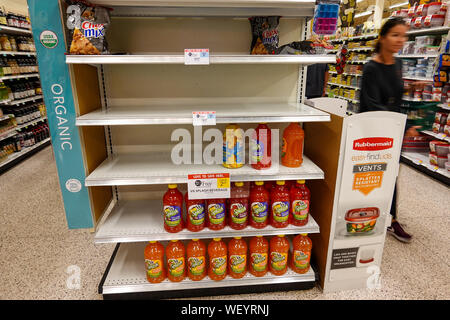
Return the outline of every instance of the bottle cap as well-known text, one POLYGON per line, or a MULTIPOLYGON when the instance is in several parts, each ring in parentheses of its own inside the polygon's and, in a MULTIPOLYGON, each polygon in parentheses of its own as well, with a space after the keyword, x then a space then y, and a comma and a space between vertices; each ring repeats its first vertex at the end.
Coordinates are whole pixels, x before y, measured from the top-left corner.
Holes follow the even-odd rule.
POLYGON ((245 184, 242 182, 235 182, 235 186, 240 187, 241 187, 245 184))
POLYGON ((279 181, 276 181, 276 184, 279 185, 285 185, 285 181, 283 180, 279 181))
POLYGON ((214 241, 220 241, 222 239, 220 238, 213 238, 214 241))
POLYGON ((149 241, 149 243, 153 244, 157 242, 158 241, 149 241))
POLYGON ((234 239, 238 239, 238 240, 243 238, 240 236, 237 237, 234 237, 234 239))
POLYGON ((303 233, 300 235, 304 236, 307 236, 307 233, 303 233))
POLYGON ((256 235, 257 238, 262 238, 264 236, 260 235, 256 235))
POLYGON ((305 180, 297 180, 297 183, 301 184, 305 184, 305 180))
POLYGON ((199 239, 192 239, 192 241, 199 241, 199 239))
POLYGON ((170 242, 176 242, 180 240, 178 240, 170 240, 170 242))
POLYGON ((284 237, 286 235, 278 235, 278 237, 284 237))
POLYGON ((257 181, 256 180, 255 185, 260 186, 264 184, 264 182, 262 181, 257 181))
POLYGON ((168 187, 169 189, 173 189, 177 188, 177 184, 169 184, 168 187))

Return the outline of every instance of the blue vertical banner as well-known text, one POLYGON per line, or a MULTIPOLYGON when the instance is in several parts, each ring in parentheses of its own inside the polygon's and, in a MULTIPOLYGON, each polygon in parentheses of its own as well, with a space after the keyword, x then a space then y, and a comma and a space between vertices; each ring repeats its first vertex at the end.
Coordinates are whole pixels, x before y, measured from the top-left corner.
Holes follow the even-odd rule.
POLYGON ((86 176, 82 154, 79 131, 75 124, 76 116, 73 93, 68 66, 65 61, 66 49, 59 0, 28 0, 29 11, 34 39, 36 44, 41 83, 44 95, 52 141, 58 172, 60 186, 62 193, 67 222, 70 229, 87 228, 93 228, 93 220, 88 191, 84 184, 86 176))

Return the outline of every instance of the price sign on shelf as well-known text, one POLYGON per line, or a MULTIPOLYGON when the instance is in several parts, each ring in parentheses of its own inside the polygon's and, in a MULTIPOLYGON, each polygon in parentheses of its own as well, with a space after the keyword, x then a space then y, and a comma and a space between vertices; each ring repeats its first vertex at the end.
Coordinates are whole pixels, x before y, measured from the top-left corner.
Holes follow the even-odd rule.
POLYGON ((185 65, 208 65, 210 64, 209 53, 209 49, 185 49, 184 53, 185 57, 185 65))
POLYGON ((188 175, 188 191, 190 199, 207 199, 226 198, 230 197, 230 173, 219 173, 217 174, 194 174, 188 175))
POLYGON ((216 125, 216 112, 214 111, 199 111, 197 112, 193 112, 193 125, 196 126, 212 125, 216 125))

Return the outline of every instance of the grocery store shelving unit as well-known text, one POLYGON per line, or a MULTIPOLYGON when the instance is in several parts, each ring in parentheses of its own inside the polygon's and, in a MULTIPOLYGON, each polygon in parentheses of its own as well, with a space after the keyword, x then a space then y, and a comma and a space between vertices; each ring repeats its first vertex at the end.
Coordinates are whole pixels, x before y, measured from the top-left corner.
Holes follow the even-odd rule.
MULTIPOLYGON (((7 171, 21 161, 29 157, 52 143, 50 138, 48 138, 30 147, 27 147, 20 151, 12 154, 2 161, 0 161, 0 173, 7 171)), ((23 124, 19 125, 11 129, 9 133, 0 135, 0 140, 2 140, 16 135, 20 130, 42 121, 46 121, 47 117, 42 117, 23 124)), ((42 99, 43 95, 37 95, 27 98, 15 100, 4 100, 0 101, 0 107, 5 106, 19 106, 24 104, 42 99)), ((19 28, 0 25, 0 33, 15 35, 20 35, 32 37, 32 32, 33 31, 19 28)), ((27 73, 29 74, 24 74, 4 76, 0 76, 0 81, 26 79, 24 80, 39 78, 39 73, 27 73)), ((13 56, 22 56, 35 57, 36 53, 34 52, 0 51, 0 56, 10 57, 13 56)), ((0 121, 9 120, 14 115, 7 115, 3 117, 0 117, 0 121)))
MULTIPOLYGON (((429 163, 429 155, 417 152, 402 152, 401 157, 401 161, 432 177, 441 182, 445 183, 446 185, 450 185, 450 174, 443 168, 439 168, 429 163)), ((411 37, 427 35, 436 35, 448 33, 450 31, 450 27, 443 27, 427 28, 407 31, 407 34, 411 37)), ((423 58, 434 59, 440 56, 437 54, 412 54, 410 55, 398 55, 399 58, 423 58)), ((435 133, 429 130, 424 130, 421 132, 440 140, 450 142, 450 138, 446 137, 448 135, 435 133)), ((409 77, 405 76, 402 78, 406 80, 425 81, 433 82, 433 79, 422 78, 418 77, 409 77)), ((410 98, 405 98, 404 96, 403 101, 420 102, 421 100, 410 98)), ((439 108, 446 109, 446 105, 439 105, 439 108)))
MULTIPOLYGON (((46 103, 64 97, 68 130, 73 149, 69 156, 64 148, 54 108, 50 108, 48 117, 69 229, 92 228, 94 243, 118 243, 99 286, 99 292, 106 298, 149 297, 162 298, 312 288, 318 281, 323 286, 328 261, 332 219, 341 173, 345 114, 331 112, 320 103, 313 106, 304 104, 305 66, 314 63, 335 63, 335 55, 253 56, 247 54, 252 39, 248 17, 256 15, 281 15, 279 30, 280 45, 306 38, 306 18, 313 15, 315 1, 300 0, 296 1, 261 0, 247 1, 158 1, 150 0, 132 1, 91 1, 113 7, 111 23, 107 32, 111 54, 103 56, 66 55, 67 46, 61 41, 53 50, 37 46, 40 66, 51 62, 58 74, 58 87, 52 73, 41 72, 46 103), (180 190, 185 192, 188 173, 231 173, 231 181, 265 181, 306 179, 311 192, 311 218, 307 225, 298 227, 232 230, 228 227, 219 231, 203 230, 195 233, 185 230, 175 234, 166 233, 162 227, 161 199, 169 183, 178 183, 180 190), (268 236, 283 234, 292 235, 307 232, 313 240, 312 269, 306 274, 294 274, 290 271, 281 277, 271 276, 257 278, 249 275, 239 280, 227 278, 219 283, 208 279, 194 283, 186 279, 179 283, 163 282, 158 285, 146 282, 143 252, 146 241, 179 239, 185 241, 193 238, 210 239, 217 236, 227 239, 238 235, 249 237, 257 234, 268 236), (239 123, 244 130, 255 127, 255 123, 266 122, 281 133, 288 122, 303 122, 305 134, 303 165, 298 168, 288 168, 280 165, 278 169, 258 171, 247 165, 238 169, 226 169, 222 165, 188 164, 174 165, 170 159, 170 152, 176 142, 170 139, 175 128, 185 130, 193 136, 210 128, 224 129, 227 123, 239 123), (210 48, 210 65, 186 66, 181 53, 190 48, 210 48), (193 127, 192 116, 193 111, 216 111, 216 126, 193 127), (75 170, 80 165, 82 174, 75 170)), ((34 36, 49 29, 63 40, 65 16, 59 21, 53 17, 67 11, 55 0, 29 0, 34 36)), ((329 99, 331 106, 342 109, 345 102, 338 99, 329 99)))

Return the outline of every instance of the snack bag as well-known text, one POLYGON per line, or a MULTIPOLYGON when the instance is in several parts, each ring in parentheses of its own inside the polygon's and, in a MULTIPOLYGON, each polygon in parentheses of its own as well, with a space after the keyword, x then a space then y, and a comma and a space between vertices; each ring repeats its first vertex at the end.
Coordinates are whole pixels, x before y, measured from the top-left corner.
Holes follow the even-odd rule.
POLYGON ((71 45, 69 50, 70 54, 93 55, 108 54, 108 51, 106 39, 106 31, 110 23, 109 9, 100 6, 96 6, 84 0, 66 0, 67 4, 68 4, 66 25, 70 32, 71 45))
POLYGON ((275 54, 277 49, 278 49, 279 37, 278 27, 280 18, 279 16, 270 16, 268 17, 253 17, 249 18, 251 24, 252 36, 252 40, 250 52, 252 54, 275 54))

